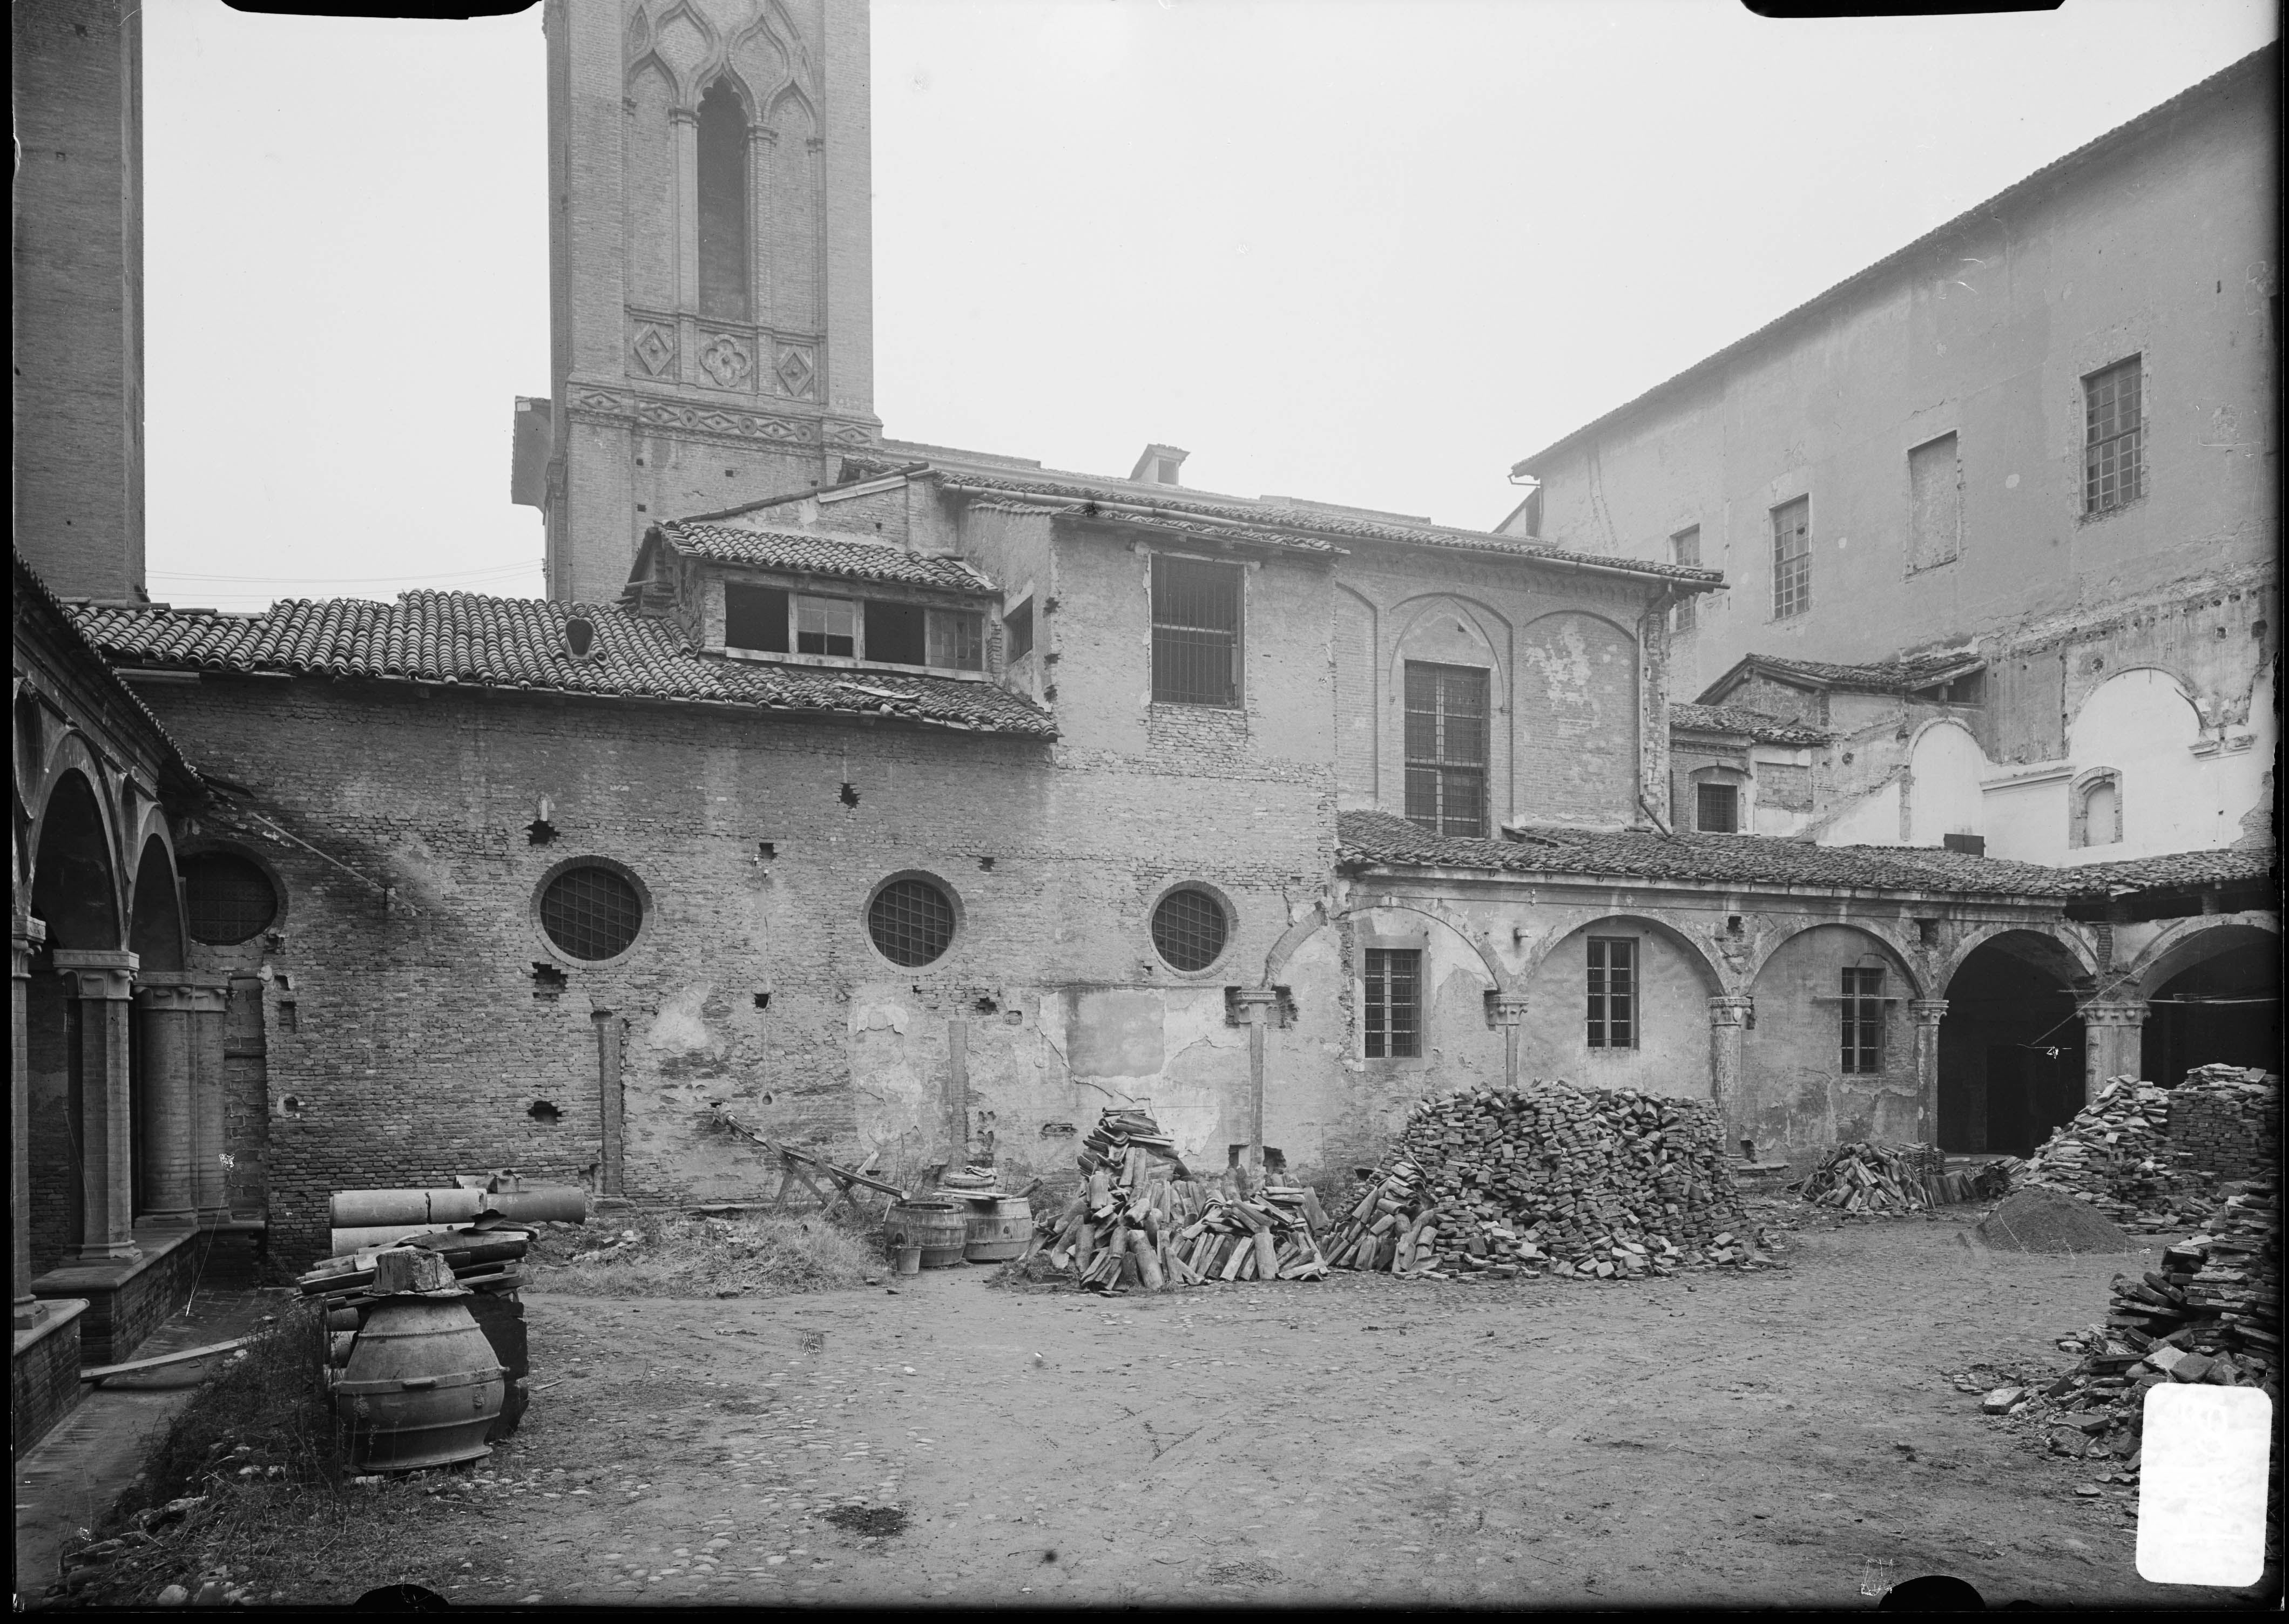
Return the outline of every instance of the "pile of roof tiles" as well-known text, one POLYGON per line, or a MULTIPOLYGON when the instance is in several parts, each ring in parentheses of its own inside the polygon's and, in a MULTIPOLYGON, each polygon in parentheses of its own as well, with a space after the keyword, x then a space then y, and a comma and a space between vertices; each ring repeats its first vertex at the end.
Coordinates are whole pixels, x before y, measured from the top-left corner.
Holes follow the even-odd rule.
MULTIPOLYGON (((2278 1405, 2281 1381, 2279 1318, 2280 1266, 2278 1187, 2269 1180, 2228 1198, 2209 1214, 2205 1230, 2163 1251, 2160 1270, 2115 1276, 2106 1321, 2062 1341, 2061 1347, 2085 1355, 2078 1367, 2042 1387, 2010 1385, 1985 1392, 1982 1406, 1988 1413, 2010 1416, 2015 1426, 2043 1437, 2053 1453, 2127 1461, 2129 1473, 2139 1468, 2143 1393, 2164 1381, 2261 1387, 2278 1405)), ((1958 1387, 1975 1391, 1978 1383, 1958 1376, 1958 1387)))
POLYGON ((2170 1149, 2183 1163, 2229 1179, 2261 1176, 2280 1164, 2281 1079, 2260 1069, 2213 1064, 2193 1069, 2169 1095, 2167 1120, 2170 1149))
POLYGON ((2001 1193, 2002 1175, 1984 1170, 1949 1172, 1943 1154, 1923 1143, 1894 1144, 1878 1141, 1861 1141, 1840 1145, 1800 1185, 1805 1200, 1850 1214, 1882 1214, 1915 1212, 2001 1193))
POLYGON ((1517 1090, 1479 1087, 1417 1103, 1401 1130, 1399 1154, 1368 1175, 1357 1200, 1330 1234, 1329 1252, 1341 1265, 1435 1278, 1532 1277, 1543 1271, 1572 1278, 1628 1278, 1703 1262, 1759 1263, 1725 1157, 1721 1120, 1707 1103, 1659 1098, 1632 1090, 1581 1090, 1559 1081, 1517 1090))
POLYGON ((2197 1223, 2214 1198, 2216 1180, 2209 1171, 2188 1165, 2173 1152, 2166 1127, 2171 1092, 2126 1075, 2108 1081, 2094 1100, 2026 1159, 2009 1166, 2013 1189, 2032 1185, 2054 1190, 2087 1202, 2125 1229, 2157 1231, 2197 1223))
POLYGON ((1213 1281, 1320 1278, 1328 1270, 1313 1235, 1313 1222, 1325 1223, 1315 1196, 1306 1187, 1269 1186, 1251 1199, 1216 1191, 1193 1178, 1152 1118, 1140 1111, 1105 1110, 1078 1155, 1087 1182, 1063 1211, 1038 1223, 1033 1248, 1083 1288, 1112 1294, 1136 1286, 1154 1292, 1213 1281))

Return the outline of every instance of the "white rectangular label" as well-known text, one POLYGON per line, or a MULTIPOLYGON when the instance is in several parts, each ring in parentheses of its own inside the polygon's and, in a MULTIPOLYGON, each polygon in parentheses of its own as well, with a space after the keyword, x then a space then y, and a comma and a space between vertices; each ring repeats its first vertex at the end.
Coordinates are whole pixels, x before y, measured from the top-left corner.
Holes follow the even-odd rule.
POLYGON ((2272 1403, 2262 1389, 2195 1383, 2168 1383, 2149 1388, 2144 1401, 2136 1569, 2149 1583, 2239 1588, 2259 1583, 2263 1572, 2272 1403))

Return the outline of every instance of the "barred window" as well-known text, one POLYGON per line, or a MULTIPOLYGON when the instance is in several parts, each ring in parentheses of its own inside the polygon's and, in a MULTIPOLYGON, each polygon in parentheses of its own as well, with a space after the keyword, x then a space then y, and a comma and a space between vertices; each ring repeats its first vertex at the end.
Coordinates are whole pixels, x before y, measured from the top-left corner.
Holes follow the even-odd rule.
POLYGON ((187 931, 194 940, 211 945, 233 945, 248 941, 269 927, 277 916, 279 899, 268 876, 259 866, 245 857, 227 852, 209 852, 185 856, 180 864, 185 896, 187 931))
POLYGON ((1365 1055, 1371 1058, 1409 1058, 1420 1055, 1421 1020, 1421 949, 1366 951, 1365 1055))
POLYGON ((1774 534, 1773 611, 1775 618, 1786 618, 1809 611, 1812 601, 1812 569, 1808 498, 1800 498, 1772 509, 1774 534))
MULTIPOLYGON (((1670 538, 1671 563, 1698 568, 1701 563, 1701 535, 1697 525, 1673 534, 1670 538)), ((1679 600, 1672 609, 1671 625, 1673 633, 1680 634, 1695 631, 1697 622, 1697 598, 1689 595, 1679 600)))
POLYGON ((867 920, 870 935, 876 948, 887 958, 904 967, 918 967, 933 962, 945 952, 953 938, 955 920, 953 905, 944 891, 926 880, 901 878, 881 888, 869 906, 867 920))
POLYGON ((1738 787, 1731 784, 1703 783, 1695 785, 1695 828, 1702 832, 1737 832, 1739 828, 1738 802, 1738 787))
POLYGON ((570 958, 593 962, 613 959, 632 945, 642 924, 642 903, 633 883, 623 874, 600 864, 583 864, 564 870, 547 883, 538 904, 541 925, 552 943, 570 958))
POLYGON ((1241 566, 1157 554, 1152 558, 1152 692, 1155 702, 1237 706, 1241 700, 1243 570, 1241 566))
POLYGON ((1409 820, 1441 833, 1481 838, 1487 834, 1488 673, 1483 669, 1410 662, 1406 663, 1406 814, 1409 820))
POLYGON ((1883 968, 1846 967, 1842 969, 1841 1034, 1841 1071, 1846 1074, 1874 1074, 1883 1071, 1883 1041, 1886 1005, 1883 968))
POLYGON ((1164 960, 1179 971, 1196 972, 1208 967, 1220 957, 1227 941, 1229 924, 1223 904, 1213 896, 1198 889, 1187 888, 1168 892, 1155 907, 1150 926, 1155 948, 1164 960))
POLYGON ((1591 938, 1587 942, 1588 1002, 1587 1042, 1592 1048, 1631 1048, 1636 1047, 1635 940, 1625 938, 1591 938))
POLYGON ((2093 515, 2125 506, 2142 496, 2142 358, 2133 357, 2086 378, 2085 515, 2093 515))

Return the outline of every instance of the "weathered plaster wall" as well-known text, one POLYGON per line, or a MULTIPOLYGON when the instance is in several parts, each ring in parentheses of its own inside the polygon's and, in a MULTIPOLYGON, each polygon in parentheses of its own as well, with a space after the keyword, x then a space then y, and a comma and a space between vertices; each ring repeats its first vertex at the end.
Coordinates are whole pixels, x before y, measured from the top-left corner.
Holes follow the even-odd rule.
POLYGON ((1526 984, 1535 1017, 1521 1048, 1521 1071, 1533 1078, 1563 1078, 1584 1087, 1635 1088, 1668 1098, 1710 1098, 1710 1042, 1707 999, 1719 987, 1697 953, 1683 949, 1661 928, 1639 919, 1619 915, 1587 923, 1568 932, 1543 955, 1526 984), (1591 936, 1629 938, 1637 944, 1639 1028, 1636 1043, 1628 1048, 1591 1048, 1587 1042, 1587 941, 1591 936))
POLYGON ((1734 1114, 1740 1132, 1792 1158, 1861 1137, 1910 1141, 1923 1137, 1906 999, 1920 995, 1902 960, 1882 940, 1848 925, 1816 925, 1789 936, 1766 959, 1751 985, 1757 1023, 1744 1041, 1743 1098, 1734 1114), (1845 967, 1885 967, 1886 992, 1899 1001, 1887 1006, 1882 1071, 1873 1075, 1845 1075, 1841 1070, 1839 995, 1845 967))

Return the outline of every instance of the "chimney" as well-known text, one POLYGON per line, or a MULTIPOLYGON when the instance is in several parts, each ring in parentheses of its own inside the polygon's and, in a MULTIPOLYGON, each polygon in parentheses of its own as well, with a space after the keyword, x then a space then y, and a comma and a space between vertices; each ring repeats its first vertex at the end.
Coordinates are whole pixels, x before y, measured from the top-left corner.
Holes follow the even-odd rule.
POLYGON ((1146 445, 1129 477, 1130 481, 1176 486, 1180 484, 1180 469, 1188 454, 1185 450, 1165 444, 1154 443, 1146 445))

